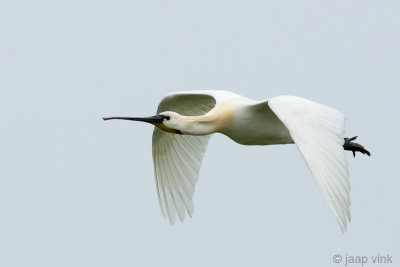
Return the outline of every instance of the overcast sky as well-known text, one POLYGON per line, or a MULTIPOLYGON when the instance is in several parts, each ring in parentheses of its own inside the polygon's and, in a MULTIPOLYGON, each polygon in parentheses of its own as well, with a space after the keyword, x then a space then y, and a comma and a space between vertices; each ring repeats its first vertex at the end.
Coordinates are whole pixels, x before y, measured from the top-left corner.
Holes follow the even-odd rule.
POLYGON ((400 10, 400 1, 343 1, 87 1, 0 1, 0 163, 0 266, 229 266, 344 266, 333 262, 334 254, 358 256, 392 255, 393 266, 400 263, 399 166, 400 10), (352 221, 344 235, 316 186, 310 173, 295 145, 247 147, 238 145, 223 135, 216 135, 211 139, 196 188, 194 217, 172 226, 162 218, 157 201, 151 155, 152 126, 122 121, 105 123, 101 118, 106 115, 144 116, 153 115, 162 96, 170 91, 213 89, 229 90, 258 100, 285 94, 301 96, 330 106, 347 114, 347 136, 358 135, 360 143, 372 152, 372 158, 359 155, 354 159, 348 152, 351 185, 352 221))

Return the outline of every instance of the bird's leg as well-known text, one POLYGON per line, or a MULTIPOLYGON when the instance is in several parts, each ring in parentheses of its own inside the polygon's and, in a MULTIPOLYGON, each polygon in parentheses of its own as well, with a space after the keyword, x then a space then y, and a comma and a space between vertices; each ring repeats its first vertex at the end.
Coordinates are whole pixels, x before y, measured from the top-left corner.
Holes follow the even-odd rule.
POLYGON ((355 140, 358 136, 355 136, 351 138, 344 138, 346 142, 347 139, 347 141, 351 141, 355 140))
POLYGON ((366 154, 369 156, 371 155, 369 151, 365 149, 362 145, 358 144, 359 143, 352 142, 350 142, 354 140, 358 137, 356 136, 355 136, 351 138, 344 138, 345 142, 343 146, 344 148, 344 150, 348 150, 352 151, 354 158, 355 156, 356 151, 359 152, 363 153, 361 154, 366 154))

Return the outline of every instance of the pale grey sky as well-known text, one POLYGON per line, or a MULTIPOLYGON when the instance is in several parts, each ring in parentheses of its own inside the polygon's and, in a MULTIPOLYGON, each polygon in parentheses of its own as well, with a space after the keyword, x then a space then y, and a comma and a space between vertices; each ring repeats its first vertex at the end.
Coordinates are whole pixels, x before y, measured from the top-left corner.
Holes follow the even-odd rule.
POLYGON ((0 1, 0 108, 1 118, 0 189, 0 266, 331 266, 344 266, 331 261, 334 254, 359 256, 392 255, 393 266, 400 263, 399 164, 400 32, 400 1, 392 1, 176 1, 4 1, 0 1), (172 227, 161 215, 156 196, 151 155, 151 126, 130 122, 105 123, 101 118, 105 115, 145 116, 154 114, 161 97, 170 91, 199 89, 230 90, 254 99, 262 99, 284 94, 302 96, 338 109, 347 114, 347 136, 358 135, 361 143, 371 150, 372 158, 360 156, 354 159, 348 154, 351 178, 352 220, 346 233, 342 235, 335 219, 314 183, 312 176, 294 145, 261 147, 240 146, 220 134, 211 138, 196 189, 194 217, 172 227))

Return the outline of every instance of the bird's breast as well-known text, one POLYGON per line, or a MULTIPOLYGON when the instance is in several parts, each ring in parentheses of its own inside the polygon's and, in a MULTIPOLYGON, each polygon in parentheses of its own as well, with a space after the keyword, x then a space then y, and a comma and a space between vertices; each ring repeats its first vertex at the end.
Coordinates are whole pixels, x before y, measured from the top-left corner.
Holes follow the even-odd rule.
POLYGON ((241 106, 237 106, 231 109, 230 117, 226 119, 228 123, 224 122, 222 127, 220 128, 219 132, 226 135, 239 144, 248 145, 262 145, 283 144, 294 143, 287 128, 267 106, 265 112, 255 112, 247 105, 243 105, 241 106))

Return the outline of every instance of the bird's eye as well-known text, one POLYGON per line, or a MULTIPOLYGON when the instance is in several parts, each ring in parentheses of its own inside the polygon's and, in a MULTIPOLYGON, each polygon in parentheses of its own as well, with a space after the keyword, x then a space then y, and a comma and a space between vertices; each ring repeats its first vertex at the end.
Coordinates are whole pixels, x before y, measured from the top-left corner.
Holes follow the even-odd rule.
POLYGON ((168 115, 164 117, 168 120, 170 120, 170 116, 169 117, 168 115))

